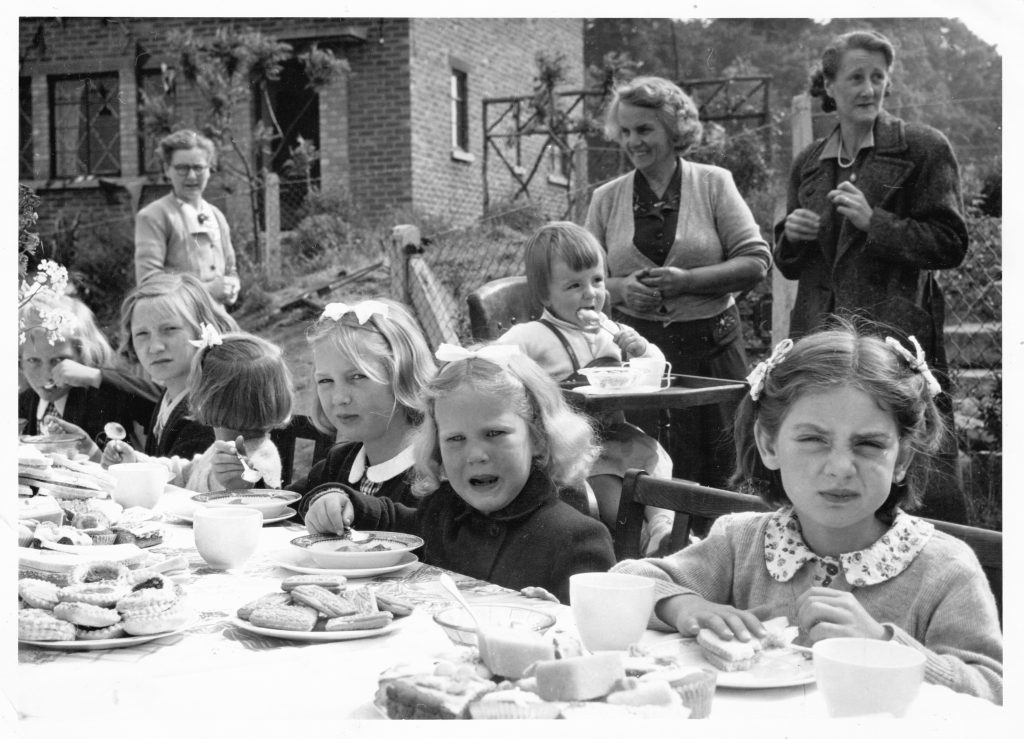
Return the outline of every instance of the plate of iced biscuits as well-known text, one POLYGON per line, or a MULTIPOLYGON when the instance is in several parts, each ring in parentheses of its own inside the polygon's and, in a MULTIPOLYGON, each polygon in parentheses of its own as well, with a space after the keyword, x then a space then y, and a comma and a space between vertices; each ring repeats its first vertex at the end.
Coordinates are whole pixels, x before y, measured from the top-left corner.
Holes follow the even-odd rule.
POLYGON ((374 637, 394 631, 398 626, 396 620, 411 614, 414 606, 396 598, 376 593, 368 588, 349 588, 345 577, 336 575, 307 575, 290 576, 282 581, 280 590, 268 593, 239 607, 233 622, 237 628, 250 633, 285 640, 308 642, 332 642, 374 637))
POLYGON ((133 572, 121 563, 93 561, 81 565, 73 570, 67 585, 61 586, 47 580, 23 577, 18 583, 18 644, 61 650, 90 650, 126 647, 170 636, 184 629, 191 615, 185 605, 184 590, 164 575, 145 571, 133 572))

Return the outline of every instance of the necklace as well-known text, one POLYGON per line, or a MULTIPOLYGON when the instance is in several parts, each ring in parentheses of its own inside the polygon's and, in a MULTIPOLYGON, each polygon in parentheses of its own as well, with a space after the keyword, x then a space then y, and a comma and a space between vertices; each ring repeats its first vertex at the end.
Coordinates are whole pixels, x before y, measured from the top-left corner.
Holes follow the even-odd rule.
POLYGON ((839 143, 837 155, 837 162, 838 166, 845 169, 851 167, 855 162, 857 157, 856 153, 852 156, 848 162, 844 163, 843 160, 843 143, 842 134, 840 130, 839 137, 839 143))

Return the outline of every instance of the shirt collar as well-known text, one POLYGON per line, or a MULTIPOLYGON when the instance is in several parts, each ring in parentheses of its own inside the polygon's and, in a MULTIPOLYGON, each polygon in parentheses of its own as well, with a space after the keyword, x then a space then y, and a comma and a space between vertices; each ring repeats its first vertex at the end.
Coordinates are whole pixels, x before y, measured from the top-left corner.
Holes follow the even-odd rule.
POLYGON ((908 567, 928 542, 934 532, 933 524, 898 510, 892 525, 876 542, 866 549, 842 554, 837 557, 816 555, 805 543, 798 518, 792 507, 785 507, 771 515, 765 532, 764 553, 767 569, 775 581, 788 582, 807 562, 841 568, 845 578, 852 586, 861 587, 878 584, 899 575, 908 567))
POLYGON ((57 412, 63 415, 66 406, 68 395, 66 394, 53 401, 46 401, 41 399, 37 406, 37 420, 41 420, 44 416, 50 405, 54 406, 57 412))
MULTIPOLYGON (((840 152, 840 129, 837 125, 827 140, 819 156, 819 160, 832 159, 837 159, 840 152)), ((875 147, 874 132, 873 127, 868 135, 864 140, 854 158, 861 150, 875 147)))
POLYGON ((372 482, 382 483, 392 479, 412 467, 414 463, 413 446, 408 446, 403 449, 394 457, 378 464, 367 466, 368 459, 366 455, 365 446, 361 446, 349 471, 348 483, 356 485, 362 480, 365 472, 366 478, 372 482))

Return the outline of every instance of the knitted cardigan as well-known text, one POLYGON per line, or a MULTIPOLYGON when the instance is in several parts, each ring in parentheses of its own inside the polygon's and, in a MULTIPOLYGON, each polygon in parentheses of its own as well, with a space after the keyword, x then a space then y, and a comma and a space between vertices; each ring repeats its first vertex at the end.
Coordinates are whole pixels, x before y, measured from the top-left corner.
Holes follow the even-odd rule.
MULTIPOLYGON (((920 649, 927 656, 925 680, 1002 704, 1002 639, 995 600, 975 554, 964 542, 937 531, 906 570, 895 577, 875 585, 853 588, 854 596, 873 618, 893 631, 893 640, 920 649)), ((787 616, 795 624, 797 597, 812 585, 813 567, 804 565, 789 582, 774 581, 765 564, 764 536, 771 513, 751 513, 722 517, 705 539, 663 559, 624 560, 612 570, 656 578, 656 600, 693 592, 709 601, 747 610, 755 609, 764 618, 787 616)), ((670 631, 671 627, 652 615, 651 628, 670 631)))

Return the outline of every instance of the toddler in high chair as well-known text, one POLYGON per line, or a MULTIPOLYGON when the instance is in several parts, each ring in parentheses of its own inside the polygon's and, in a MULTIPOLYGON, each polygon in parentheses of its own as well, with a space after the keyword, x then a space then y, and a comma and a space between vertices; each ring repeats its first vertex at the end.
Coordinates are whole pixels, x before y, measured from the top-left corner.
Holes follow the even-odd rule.
POLYGON ((136 378, 118 366, 115 353, 97 324, 94 314, 83 302, 71 296, 38 294, 18 312, 22 328, 19 345, 19 368, 29 387, 18 394, 19 419, 24 421, 23 434, 77 433, 83 436, 77 451, 99 459, 99 450, 94 440, 109 422, 119 423, 135 439, 136 428, 141 429, 152 414, 158 394, 151 384, 136 378))
POLYGON ((313 358, 313 382, 318 397, 311 414, 312 423, 321 431, 344 439, 331 448, 324 459, 315 461, 307 476, 292 483, 288 489, 304 494, 296 508, 308 526, 340 516, 338 500, 329 495, 312 496, 309 492, 328 482, 344 482, 367 494, 385 497, 414 507, 418 500, 411 492, 413 460, 412 437, 422 418, 417 395, 436 372, 436 363, 416 320, 402 304, 383 297, 353 304, 331 303, 306 331, 313 358))
POLYGON ((269 436, 271 430, 287 423, 292 409, 292 384, 289 370, 278 347, 254 335, 242 333, 233 333, 222 336, 211 326, 203 325, 201 339, 195 340, 198 350, 193 358, 187 386, 192 415, 197 422, 212 427, 215 440, 205 451, 192 457, 153 457, 140 453, 122 453, 122 461, 154 461, 164 465, 173 475, 170 483, 197 492, 256 487, 261 480, 266 487, 276 489, 281 487, 281 462, 277 450, 269 436), (239 458, 243 464, 239 475, 239 458))
POLYGON ((424 539, 422 561, 513 589, 543 589, 567 603, 569 577, 577 572, 605 571, 615 562, 610 534, 600 522, 574 509, 559 497, 558 486, 579 486, 598 452, 588 420, 567 406, 556 383, 538 365, 513 346, 488 345, 474 352, 442 343, 436 355, 446 363, 422 391, 425 416, 415 439, 416 477, 413 491, 422 496, 416 509, 383 497, 368 496, 335 484, 323 485, 322 492, 342 496, 338 518, 313 522, 307 516, 307 527, 314 532, 339 532, 348 527, 413 533, 424 539))
POLYGON ((829 637, 862 637, 900 642, 926 654, 925 680, 1002 703, 1002 638, 996 603, 979 561, 970 546, 907 513, 927 490, 928 458, 946 432, 933 397, 941 391, 912 336, 913 353, 897 339, 864 335, 842 321, 837 327, 781 344, 748 378, 752 387, 736 412, 737 479, 750 480, 766 501, 779 507, 774 512, 738 514, 717 519, 706 538, 662 559, 626 560, 613 569, 657 579, 654 628, 675 629, 688 637, 709 628, 723 638, 744 641, 765 635, 761 620, 784 615, 801 630, 798 639, 807 645, 829 637))
MULTIPOLYGON (((531 293, 545 309, 539 320, 515 324, 496 341, 500 344, 515 344, 536 361, 558 382, 577 378, 580 368, 611 364, 642 357, 665 361, 662 352, 630 327, 615 323, 601 311, 607 301, 605 253, 590 231, 570 222, 552 222, 541 227, 527 242, 525 254, 526 276, 531 293)), ((610 528, 614 527, 624 474, 629 468, 640 468, 657 477, 672 477, 672 461, 661 445, 636 426, 626 422, 622 412, 596 417, 602 451, 587 479, 596 499, 597 516, 610 528)), ((646 513, 644 550, 652 554, 672 528, 673 513, 648 506, 646 513)))

